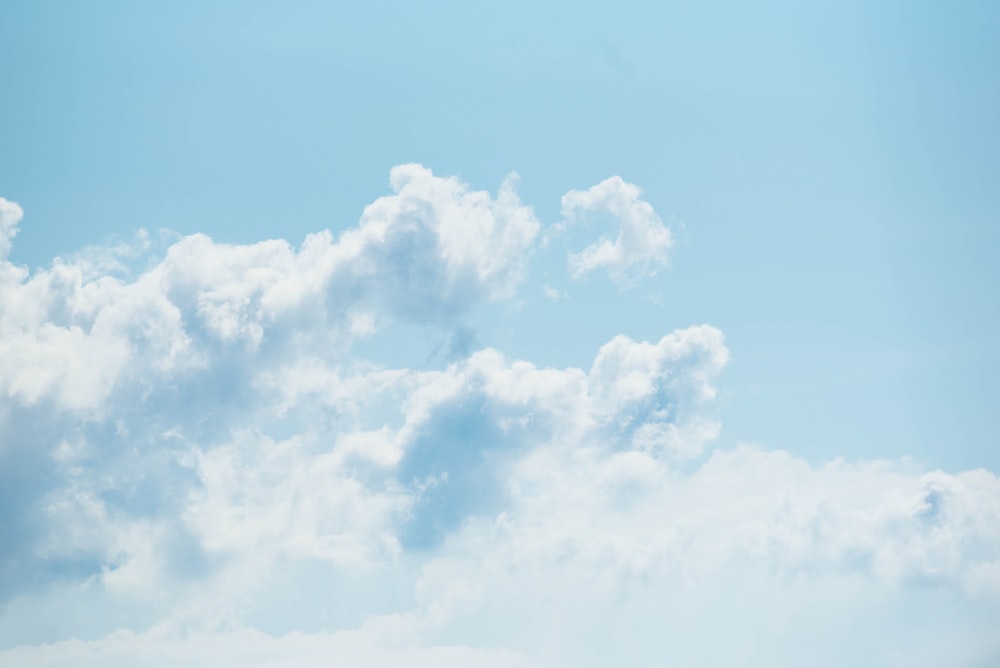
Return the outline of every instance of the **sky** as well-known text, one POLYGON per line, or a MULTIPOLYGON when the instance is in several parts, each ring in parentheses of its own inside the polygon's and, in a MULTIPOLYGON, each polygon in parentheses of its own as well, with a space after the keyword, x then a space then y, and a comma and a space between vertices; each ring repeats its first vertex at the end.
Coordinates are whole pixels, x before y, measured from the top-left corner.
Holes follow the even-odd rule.
POLYGON ((679 668, 708 666, 995 666, 1000 664, 1000 419, 992 383, 1000 373, 1000 196, 1000 5, 991 2, 647 3, 56 2, 45 0, 0 5, 0 666, 482 666, 679 668))

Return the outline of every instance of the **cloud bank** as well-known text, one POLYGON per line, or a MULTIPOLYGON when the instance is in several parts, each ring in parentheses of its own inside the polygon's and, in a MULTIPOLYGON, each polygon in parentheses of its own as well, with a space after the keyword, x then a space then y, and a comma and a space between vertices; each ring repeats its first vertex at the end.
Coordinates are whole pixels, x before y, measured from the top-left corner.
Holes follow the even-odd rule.
MULTIPOLYGON (((282 240, 231 246, 194 234, 157 251, 142 234, 131 244, 91 248, 33 273, 6 260, 23 212, 0 198, 0 562, 0 666, 603 666, 994 665, 1000 656, 1000 480, 989 470, 943 473, 906 461, 838 461, 815 463, 756 444, 720 449, 716 384, 729 359, 723 333, 707 324, 676 330, 650 343, 616 335, 577 367, 547 368, 470 342, 448 363, 408 369, 357 354, 358 342, 414 324, 451 332, 469 311, 514 297, 531 278, 530 259, 544 228, 507 179, 494 196, 412 164, 390 173, 391 194, 367 206, 357 225, 339 234, 317 232, 296 248, 282 240)), ((663 264, 671 235, 636 187, 615 177, 563 197, 564 217, 602 210, 621 221, 617 241, 600 240, 574 257, 570 270, 577 275, 601 268, 617 278, 663 264)))

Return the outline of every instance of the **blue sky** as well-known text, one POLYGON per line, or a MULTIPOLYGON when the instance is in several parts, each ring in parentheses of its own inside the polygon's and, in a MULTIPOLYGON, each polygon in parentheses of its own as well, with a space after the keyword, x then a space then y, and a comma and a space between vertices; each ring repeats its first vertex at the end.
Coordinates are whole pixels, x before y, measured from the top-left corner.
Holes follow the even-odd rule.
POLYGON ((800 665, 809 649, 848 635, 857 649, 830 649, 833 665, 994 665, 1000 649, 987 631, 1000 623, 1000 462, 993 380, 1000 373, 998 277, 1000 152, 1000 8, 994 3, 766 3, 624 3, 241 3, 7 2, 0 10, 0 393, 1 541, 0 665, 79 665, 81 645, 35 646, 78 638, 102 665, 130 665, 174 642, 187 660, 262 666, 272 654, 309 664, 331 654, 368 662, 500 665, 800 665), (629 652, 581 656, 566 638, 592 633, 605 651, 627 640, 629 652), (730 652, 707 640, 743 620, 730 652), (673 651, 655 649, 661 624, 681 637, 673 651), (235 636, 254 654, 229 655, 214 642, 235 636), (936 632, 966 649, 959 657, 928 638, 936 632), (518 607, 539 611, 531 630, 518 625, 518 607), (597 572, 609 581, 579 594, 597 572))

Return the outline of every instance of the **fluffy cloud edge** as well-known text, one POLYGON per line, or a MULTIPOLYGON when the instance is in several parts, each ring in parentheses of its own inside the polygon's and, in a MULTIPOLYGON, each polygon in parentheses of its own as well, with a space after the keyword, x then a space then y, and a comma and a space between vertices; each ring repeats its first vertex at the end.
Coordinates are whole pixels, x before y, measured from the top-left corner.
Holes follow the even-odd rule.
POLYGON ((605 270, 616 282, 625 283, 637 276, 652 275, 658 268, 666 265, 669 252, 673 245, 673 236, 650 204, 641 198, 641 188, 614 175, 583 191, 571 190, 562 196, 561 207, 565 225, 575 224, 585 218, 599 214, 609 215, 619 224, 615 239, 602 238, 570 256, 570 268, 573 277, 577 279, 597 270, 605 270))
MULTIPOLYGON (((806 621, 771 629, 776 638, 813 633, 873 606, 901 615, 896 603, 939 594, 969 624, 972 650, 997 658, 969 610, 997 619, 1000 594, 1000 481, 986 470, 950 474, 900 462, 808 462, 789 453, 748 446, 713 450, 720 427, 713 413, 714 381, 729 359, 722 333, 709 326, 689 327, 649 343, 615 336, 596 352, 591 368, 542 368, 485 348, 435 370, 390 369, 350 360, 350 342, 390 318, 448 323, 466 308, 509 297, 520 283, 540 225, 506 180, 495 197, 416 165, 402 165, 389 175, 393 193, 367 207, 358 226, 335 238, 328 232, 312 235, 296 250, 281 239, 235 247, 196 234, 172 244, 164 258, 132 278, 115 263, 132 249, 61 261, 33 276, 3 260, 23 212, 0 199, 0 386, 10 400, 0 413, 0 453, 15 475, 44 473, 56 483, 36 493, 22 485, 8 494, 15 514, 30 509, 47 536, 4 558, 45 559, 70 573, 52 586, 83 586, 116 615, 134 605, 157 621, 81 640, 11 648, 0 653, 0 665, 161 665, 229 661, 241 665, 324 665, 330 654, 356 665, 596 665, 625 639, 621 665, 692 665, 697 647, 658 654, 653 617, 710 639, 712 626, 685 627, 690 612, 731 620, 726 601, 790 618, 805 610, 806 621), (270 601, 311 600, 320 593, 348 593, 349 616, 329 624, 341 632, 280 633, 323 608, 269 609, 270 601), (839 602, 839 614, 825 617, 813 595, 839 602), (219 631, 211 617, 221 611, 235 622, 219 631), (578 638, 593 638, 595 653, 582 651, 578 638)), ((574 255, 577 277, 601 268, 618 281, 665 264, 672 237, 636 187, 616 177, 562 198, 566 220, 602 211, 620 220, 619 236, 574 255)), ((17 593, 0 616, 0 627, 11 622, 38 589, 17 593)), ((32 613, 35 624, 62 614, 58 596, 32 613)), ((942 616, 929 613, 916 628, 922 641, 942 616)), ((28 531, 13 520, 0 526, 13 537, 28 531)), ((754 619, 739 642, 753 649, 754 619)), ((740 657, 709 652, 718 666, 740 657)))

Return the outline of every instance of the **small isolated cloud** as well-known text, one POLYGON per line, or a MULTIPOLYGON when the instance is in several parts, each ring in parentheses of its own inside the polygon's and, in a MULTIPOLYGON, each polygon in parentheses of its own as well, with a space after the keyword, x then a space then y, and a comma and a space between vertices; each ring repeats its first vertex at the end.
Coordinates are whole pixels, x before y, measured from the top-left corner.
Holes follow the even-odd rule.
POLYGON ((0 261, 6 258, 11 248, 12 243, 17 231, 17 227, 23 216, 23 211, 19 205, 0 196, 0 261))
POLYGON ((596 270, 604 270, 619 283, 632 275, 648 275, 654 273, 657 267, 666 265, 668 253, 673 244, 671 232, 663 223, 650 204, 640 198, 641 190, 635 185, 627 182, 618 176, 613 176, 584 191, 573 190, 562 196, 562 216, 569 225, 594 214, 608 214, 619 225, 614 241, 604 237, 570 257, 571 274, 577 278, 596 270))
POLYGON ((568 299, 568 294, 563 290, 546 285, 542 289, 545 297, 551 301, 558 301, 568 299))

